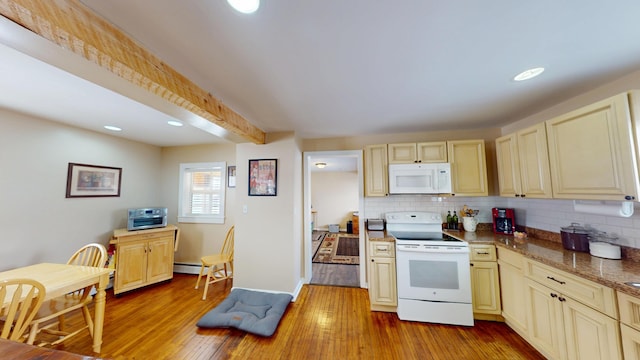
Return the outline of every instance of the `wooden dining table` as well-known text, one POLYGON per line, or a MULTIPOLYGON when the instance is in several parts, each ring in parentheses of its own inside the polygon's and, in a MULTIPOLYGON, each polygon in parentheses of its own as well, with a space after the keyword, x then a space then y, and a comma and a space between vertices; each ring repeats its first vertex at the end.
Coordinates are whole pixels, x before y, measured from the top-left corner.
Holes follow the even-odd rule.
MULTIPOLYGON (((0 281, 5 280, 19 278, 28 278, 33 279, 42 283, 46 291, 45 301, 51 299, 79 290, 94 284, 97 292, 94 296, 95 307, 94 312, 93 351, 99 353, 101 349, 105 307, 106 301, 106 295, 105 290, 109 281, 109 275, 112 269, 84 266, 50 263, 42 263, 0 272, 0 281)), ((0 304, 4 307, 8 304, 0 304)))

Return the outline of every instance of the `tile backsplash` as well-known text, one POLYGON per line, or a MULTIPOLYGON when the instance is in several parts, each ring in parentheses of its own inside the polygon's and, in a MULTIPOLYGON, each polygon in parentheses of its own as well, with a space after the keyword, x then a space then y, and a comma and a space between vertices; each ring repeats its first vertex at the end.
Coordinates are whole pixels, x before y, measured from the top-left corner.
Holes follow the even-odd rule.
MULTIPOLYGON (((516 225, 559 233, 561 228, 575 222, 584 226, 588 225, 598 230, 617 235, 618 239, 617 244, 640 249, 640 212, 628 218, 611 216, 581 213, 574 211, 572 200, 523 199, 496 197, 444 197, 425 195, 394 195, 385 197, 365 197, 365 209, 360 214, 366 218, 384 218, 385 212, 398 211, 428 211, 441 213, 444 218, 449 210, 459 212, 465 204, 475 210, 479 210, 478 219, 480 223, 492 223, 491 211, 492 207, 504 207, 515 208, 516 225)), ((606 202, 607 206, 617 202, 606 202)))

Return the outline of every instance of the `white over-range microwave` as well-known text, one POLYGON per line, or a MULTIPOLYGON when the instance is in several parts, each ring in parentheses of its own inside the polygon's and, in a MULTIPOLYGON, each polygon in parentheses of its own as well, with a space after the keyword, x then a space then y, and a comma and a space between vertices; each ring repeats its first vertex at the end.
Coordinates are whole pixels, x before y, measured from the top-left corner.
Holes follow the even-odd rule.
POLYGON ((449 163, 417 163, 413 164, 389 164, 389 194, 446 194, 451 193, 452 189, 451 182, 451 171, 449 163))

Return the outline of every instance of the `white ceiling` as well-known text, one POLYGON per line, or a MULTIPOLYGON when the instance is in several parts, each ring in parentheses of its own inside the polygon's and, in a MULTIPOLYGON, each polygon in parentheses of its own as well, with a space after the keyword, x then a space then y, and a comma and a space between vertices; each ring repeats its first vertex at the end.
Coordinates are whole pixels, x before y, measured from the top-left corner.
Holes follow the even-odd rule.
MULTIPOLYGON (((506 125, 640 68, 640 1, 630 0, 519 1, 351 0, 262 0, 261 8, 252 16, 235 12, 222 0, 81 0, 131 36, 156 55, 266 132, 294 131, 304 138, 312 138, 493 127, 506 125), (525 82, 513 82, 512 77, 526 68, 544 66, 546 70, 539 78, 525 82)), ((12 47, 0 47, 0 88, 13 90, 0 92, 0 106, 16 109, 90 128, 119 120, 139 127, 122 135, 160 146, 217 141, 215 136, 188 126, 182 128, 188 136, 162 135, 158 129, 168 116, 155 109, 130 102, 115 92, 131 96, 131 92, 100 89, 83 80, 15 53, 12 47)))

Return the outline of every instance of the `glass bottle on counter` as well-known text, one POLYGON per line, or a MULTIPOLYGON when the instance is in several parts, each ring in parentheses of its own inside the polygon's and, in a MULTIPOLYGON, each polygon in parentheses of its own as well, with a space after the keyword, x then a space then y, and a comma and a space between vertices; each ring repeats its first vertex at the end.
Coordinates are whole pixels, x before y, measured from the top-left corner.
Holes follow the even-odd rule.
POLYGON ((456 213, 456 211, 453 212, 452 221, 453 225, 453 229, 457 230, 458 228, 458 217, 456 213))
POLYGON ((451 211, 448 211, 448 213, 446 219, 447 224, 446 227, 447 229, 451 229, 452 227, 452 220, 451 211))

